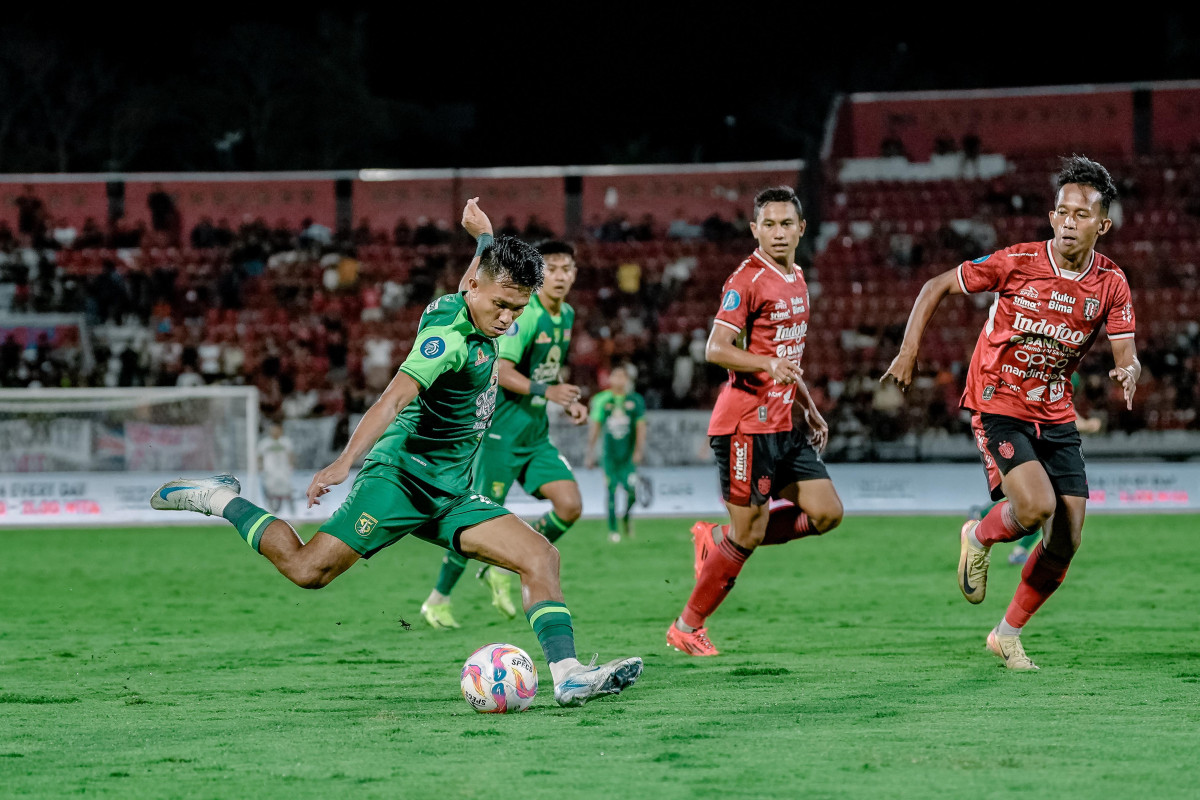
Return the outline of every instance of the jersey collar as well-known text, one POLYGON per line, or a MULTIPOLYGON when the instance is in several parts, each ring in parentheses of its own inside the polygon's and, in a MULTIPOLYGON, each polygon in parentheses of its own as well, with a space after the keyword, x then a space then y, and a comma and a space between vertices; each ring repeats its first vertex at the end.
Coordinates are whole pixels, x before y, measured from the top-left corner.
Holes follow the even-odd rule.
MULTIPOLYGON (((1052 247, 1053 240, 1047 240, 1045 245, 1047 254, 1053 271, 1056 277, 1065 277, 1056 262, 1052 247)), ((1095 260, 1096 253, 1093 247, 1087 267, 1072 278, 1067 278, 1068 280, 1081 281, 1091 270, 1095 260)))
POLYGON ((756 258, 762 265, 776 272, 781 278, 790 283, 795 281, 798 267, 793 261, 792 272, 788 274, 783 273, 769 257, 761 251, 761 248, 756 248, 752 254, 752 258, 756 258))

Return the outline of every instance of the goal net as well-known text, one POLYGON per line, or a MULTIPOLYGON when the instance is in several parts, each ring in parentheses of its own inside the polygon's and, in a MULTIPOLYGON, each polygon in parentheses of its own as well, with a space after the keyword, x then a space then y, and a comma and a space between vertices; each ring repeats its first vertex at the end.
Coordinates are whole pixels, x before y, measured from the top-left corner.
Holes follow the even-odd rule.
POLYGON ((237 475, 252 497, 258 492, 256 445, 258 434, 258 395, 253 387, 217 387, 185 388, 85 389, 34 389, 0 390, 0 525, 40 524, 64 521, 117 523, 156 519, 147 514, 149 495, 161 483, 180 476, 203 476, 223 472, 237 475))

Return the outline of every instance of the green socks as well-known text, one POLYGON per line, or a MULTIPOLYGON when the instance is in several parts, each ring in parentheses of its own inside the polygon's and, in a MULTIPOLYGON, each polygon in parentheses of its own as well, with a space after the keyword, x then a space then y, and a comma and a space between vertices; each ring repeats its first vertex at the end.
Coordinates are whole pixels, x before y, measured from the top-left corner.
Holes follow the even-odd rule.
POLYGON ((467 559, 459 554, 448 550, 443 559, 436 586, 436 591, 448 597, 465 570, 467 559))
POLYGON ((575 658, 576 654, 570 612, 563 603, 555 601, 544 601, 533 606, 526 612, 529 622, 534 631, 543 650, 547 663, 552 664, 561 660, 575 658))
POLYGON ((561 537, 572 525, 564 522, 551 510, 534 523, 532 527, 547 538, 552 543, 561 537))
POLYGON ((270 523, 276 520, 275 516, 241 497, 236 497, 229 501, 221 515, 233 524, 242 538, 250 545, 255 552, 260 552, 260 542, 263 534, 270 523))

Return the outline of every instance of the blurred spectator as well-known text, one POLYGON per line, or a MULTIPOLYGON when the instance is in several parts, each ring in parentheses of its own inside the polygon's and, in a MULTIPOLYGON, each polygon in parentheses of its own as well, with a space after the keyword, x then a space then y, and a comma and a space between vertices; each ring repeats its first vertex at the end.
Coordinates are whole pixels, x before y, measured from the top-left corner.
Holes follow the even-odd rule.
POLYGON ((73 246, 77 237, 77 230, 64 218, 59 218, 56 222, 52 234, 52 238, 58 247, 68 249, 73 246))
POLYGON ((36 242, 43 238, 46 228, 46 221, 47 213, 43 202, 36 194, 32 185, 26 184, 21 194, 15 198, 15 203, 18 209, 18 232, 32 242, 36 242))
POLYGON ((151 227, 154 231, 168 234, 173 242, 177 242, 179 237, 180 219, 174 198, 166 191, 161 183, 155 183, 147 197, 147 206, 151 215, 151 227))
POLYGON ((404 247, 412 244, 413 235, 413 231, 406 218, 401 217, 397 222, 393 230, 393 243, 395 246, 404 247))

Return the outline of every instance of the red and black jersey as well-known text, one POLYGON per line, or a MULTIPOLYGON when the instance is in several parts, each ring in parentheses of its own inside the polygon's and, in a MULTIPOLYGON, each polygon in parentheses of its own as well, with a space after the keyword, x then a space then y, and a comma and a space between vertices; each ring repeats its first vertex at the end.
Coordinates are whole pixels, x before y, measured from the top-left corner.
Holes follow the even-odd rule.
MULTIPOLYGON (((808 289, 800 268, 794 263, 790 272, 784 272, 757 248, 724 283, 720 310, 715 319, 716 324, 746 333, 746 349, 750 353, 772 357, 786 357, 799 367, 805 346, 810 310, 808 289)), ((792 427, 791 408, 795 394, 795 386, 778 384, 764 372, 751 373, 730 371, 728 381, 722 388, 715 405, 708 430, 709 435, 728 435, 739 431, 746 434, 789 431, 792 427)))
POLYGON ((1051 423, 1074 422, 1075 416, 1070 378, 1103 326, 1110 340, 1135 336, 1135 317, 1128 283, 1122 271, 1109 258, 1094 252, 1086 268, 1077 274, 1062 271, 1055 262, 1050 241, 1015 245, 958 266, 957 279, 964 293, 997 292, 975 349, 961 402, 964 408, 1035 422, 1051 423))

